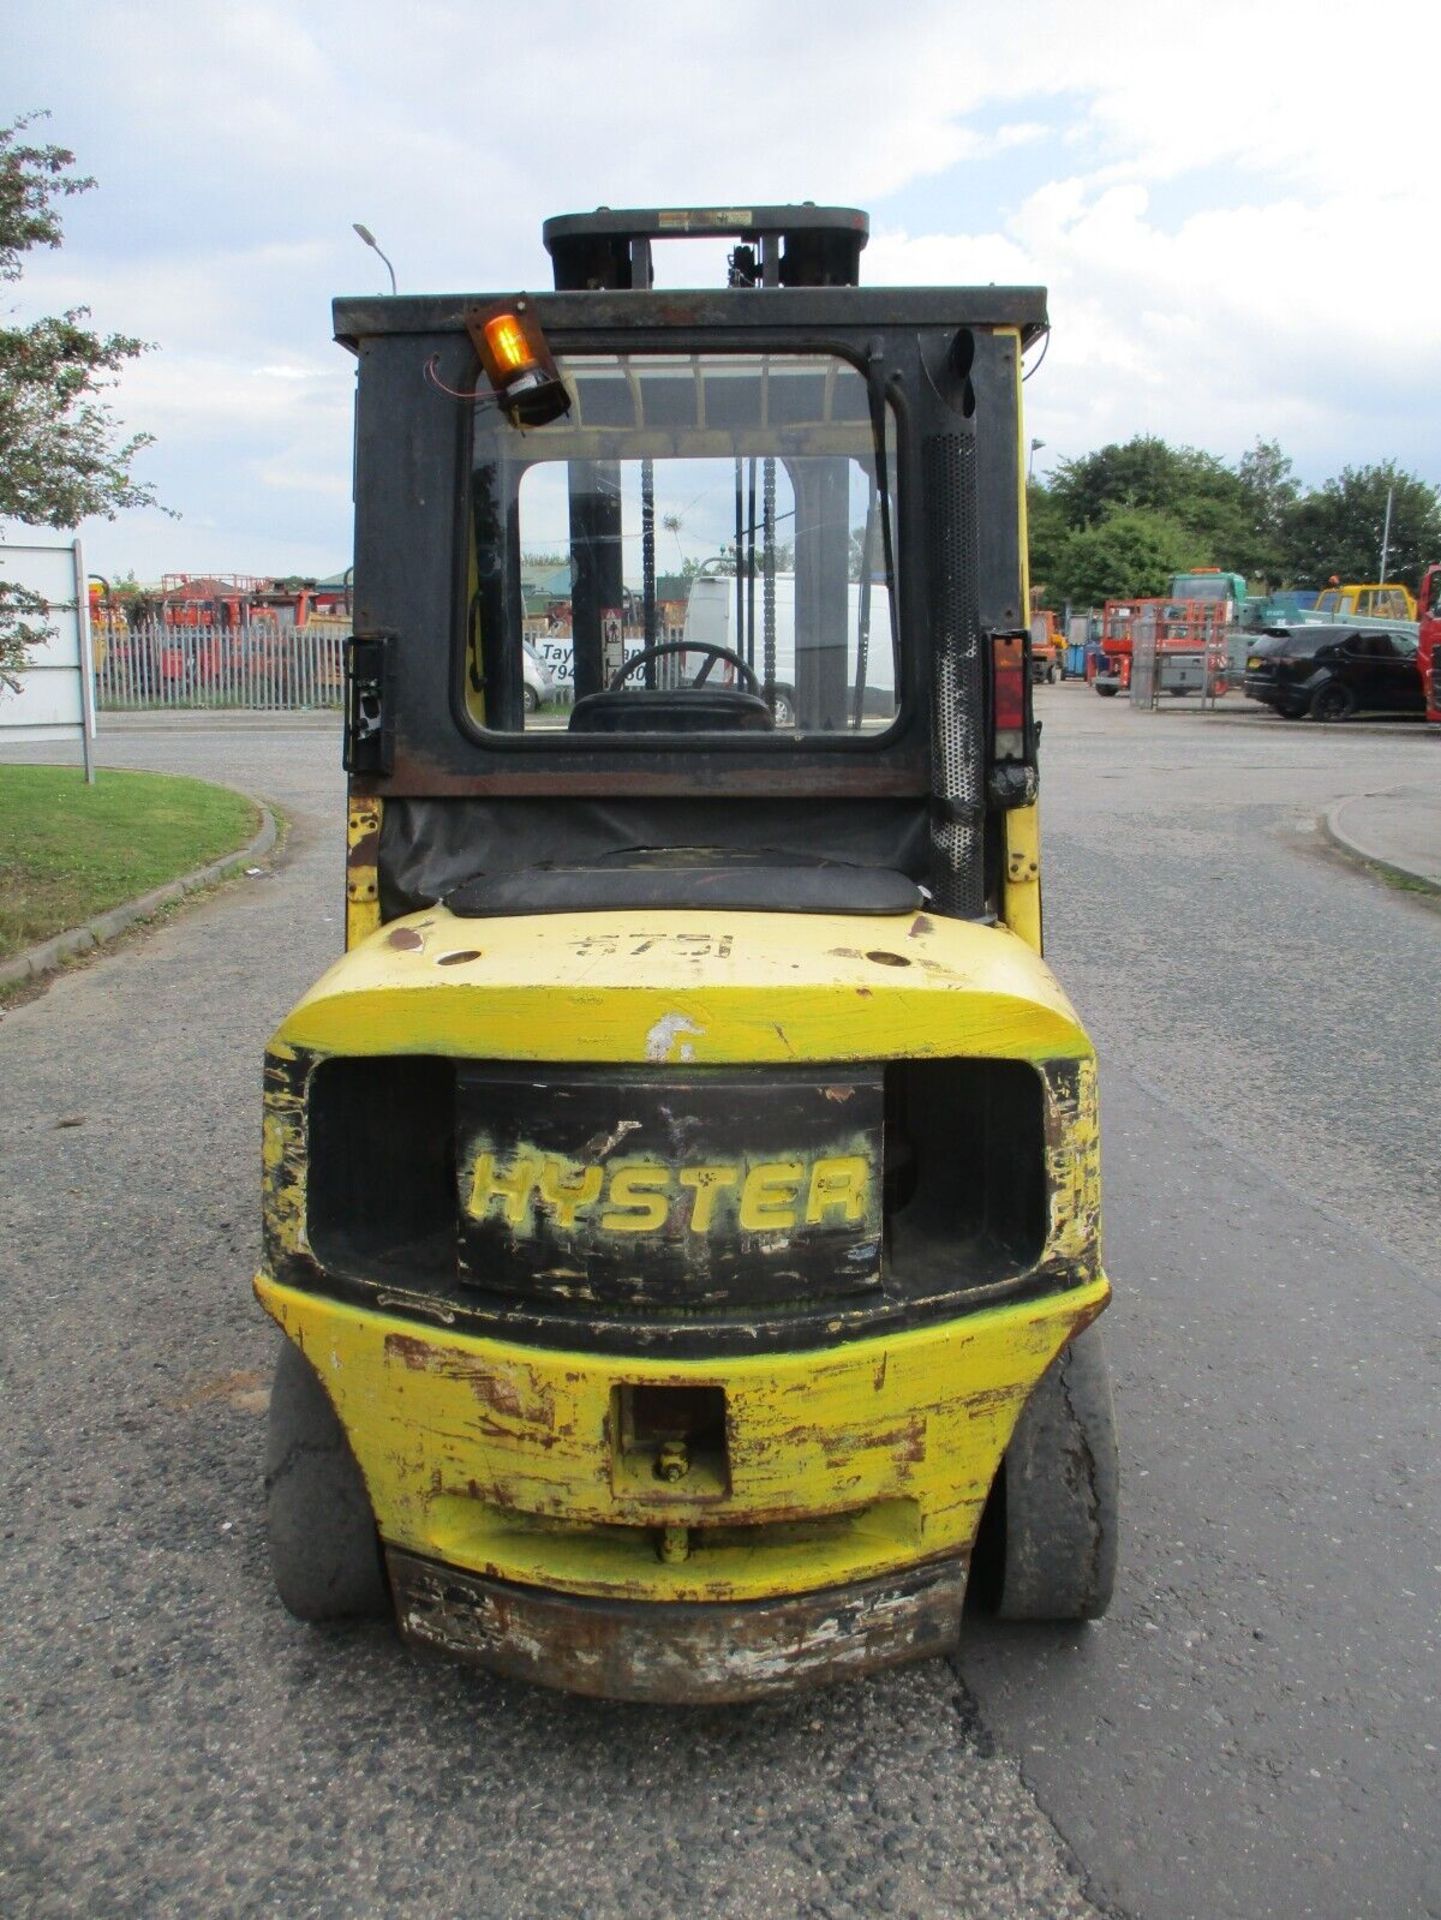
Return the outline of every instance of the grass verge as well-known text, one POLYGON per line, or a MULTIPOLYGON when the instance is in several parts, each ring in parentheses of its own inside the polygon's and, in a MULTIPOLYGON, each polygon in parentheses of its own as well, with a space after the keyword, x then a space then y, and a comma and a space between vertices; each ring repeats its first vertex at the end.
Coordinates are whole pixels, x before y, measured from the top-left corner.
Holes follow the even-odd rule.
POLYGON ((258 829, 259 811, 242 796, 194 779, 102 769, 95 786, 87 786, 80 769, 65 767, 0 765, 0 958, 5 958, 243 847, 258 829))

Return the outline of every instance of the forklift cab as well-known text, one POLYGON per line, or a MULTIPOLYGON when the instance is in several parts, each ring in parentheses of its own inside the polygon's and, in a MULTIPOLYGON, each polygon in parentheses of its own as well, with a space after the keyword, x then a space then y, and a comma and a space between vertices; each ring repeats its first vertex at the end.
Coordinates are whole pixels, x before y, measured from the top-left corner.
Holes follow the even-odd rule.
POLYGON ((1012 1617, 1091 1618, 1107 1605, 1115 1563, 1115 1445, 1103 1354, 1095 1070, 1091 1044, 1041 956, 1036 740, 1026 625, 1020 358, 1046 325, 1040 289, 868 290, 856 286, 866 215, 810 206, 568 215, 545 224, 555 292, 338 301, 337 335, 358 357, 355 633, 349 661, 347 951, 283 1023, 266 1057, 264 1306, 282 1328, 266 1467, 273 1564, 282 1599, 303 1618, 390 1612, 406 1636, 554 1686, 636 1700, 738 1700, 951 1647, 966 1593, 1012 1617), (541 559, 569 566, 573 701, 564 711, 527 710, 525 573, 541 559), (727 287, 655 292, 650 249, 670 235, 732 239, 727 287), (660 590, 665 571, 704 575, 725 621, 701 637, 660 590))

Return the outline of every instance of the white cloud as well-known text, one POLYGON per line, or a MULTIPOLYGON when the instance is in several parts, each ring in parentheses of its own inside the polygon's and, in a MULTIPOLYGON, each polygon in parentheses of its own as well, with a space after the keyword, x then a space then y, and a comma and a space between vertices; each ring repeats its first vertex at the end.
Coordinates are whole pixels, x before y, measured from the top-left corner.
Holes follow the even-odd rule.
POLYGON ((67 205, 67 248, 29 262, 21 312, 88 303, 97 322, 162 344, 126 374, 113 397, 125 419, 161 437, 144 466, 186 520, 126 519, 91 536, 118 572, 150 551, 231 570, 332 569, 347 544, 352 362, 329 342, 331 294, 384 288, 385 270, 349 230, 355 218, 370 224, 406 290, 545 284, 540 219, 581 206, 813 198, 875 209, 863 277, 873 281, 1046 283, 1056 329, 1045 366, 1027 388, 1032 426, 1053 459, 1144 429, 1234 455, 1260 435, 1277 435, 1311 478, 1388 454, 1441 479, 1430 426, 1440 365, 1432 325, 1441 277, 1430 242, 1434 134, 1409 76, 1433 70, 1441 40, 1435 17, 1383 0, 1366 11, 1319 0, 1303 16, 1261 0, 1111 0, 1103 10, 1057 0, 897 0, 879 16, 869 0, 737 0, 722 19, 697 0, 655 9, 650 0, 531 0, 521 36, 498 32, 496 13, 454 0, 350 1, 18 0, 6 52, 11 95, 55 108, 48 136, 72 145, 101 188, 67 205), (192 554, 202 535, 231 549, 192 554))

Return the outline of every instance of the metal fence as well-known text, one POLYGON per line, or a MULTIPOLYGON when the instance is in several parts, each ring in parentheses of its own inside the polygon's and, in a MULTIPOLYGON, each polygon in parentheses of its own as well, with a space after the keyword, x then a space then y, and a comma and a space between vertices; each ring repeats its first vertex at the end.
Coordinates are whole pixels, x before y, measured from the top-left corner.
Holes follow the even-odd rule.
POLYGON ((342 707, 346 629, 328 626, 286 627, 268 624, 237 627, 142 626, 110 633, 98 622, 94 630, 97 704, 102 711, 153 709, 246 709, 280 711, 342 707))

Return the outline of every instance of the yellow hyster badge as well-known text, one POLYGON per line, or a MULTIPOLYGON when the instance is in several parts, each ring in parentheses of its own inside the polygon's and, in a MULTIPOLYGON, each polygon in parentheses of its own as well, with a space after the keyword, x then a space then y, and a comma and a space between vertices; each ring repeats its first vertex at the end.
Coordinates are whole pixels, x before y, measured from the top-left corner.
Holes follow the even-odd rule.
POLYGON ((692 1234, 788 1232, 799 1227, 846 1226, 865 1222, 870 1204, 871 1167, 859 1154, 675 1166, 630 1158, 609 1166, 580 1164, 524 1146, 505 1163, 492 1151, 480 1151, 474 1162, 465 1212, 476 1221, 495 1213, 522 1235, 533 1234, 537 1220, 551 1219, 561 1230, 572 1231, 584 1220, 602 1234, 655 1234, 676 1223, 692 1234))
POLYGON ((462 1223, 462 1270, 471 1284, 491 1290, 632 1303, 736 1304, 779 1296, 809 1282, 831 1295, 870 1289, 879 1282, 882 1157, 882 1088, 874 1069, 848 1074, 825 1069, 757 1076, 720 1070, 642 1075, 632 1071, 559 1074, 476 1067, 461 1088, 458 1169, 462 1223))

